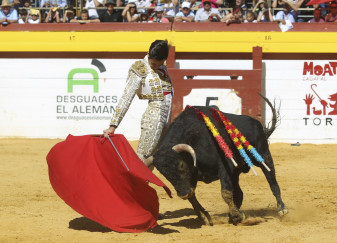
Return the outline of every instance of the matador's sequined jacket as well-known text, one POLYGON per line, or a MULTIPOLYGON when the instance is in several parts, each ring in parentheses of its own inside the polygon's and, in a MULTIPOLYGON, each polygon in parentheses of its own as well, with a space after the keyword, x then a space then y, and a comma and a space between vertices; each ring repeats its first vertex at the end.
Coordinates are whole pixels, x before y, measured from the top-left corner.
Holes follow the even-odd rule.
POLYGON ((163 100, 166 93, 172 93, 173 89, 171 80, 168 74, 166 66, 162 65, 159 69, 155 71, 151 69, 148 62, 148 58, 147 56, 142 60, 137 61, 130 67, 127 79, 127 83, 123 94, 117 106, 114 114, 110 123, 112 125, 117 127, 120 123, 130 106, 133 99, 136 94, 138 95, 139 99, 156 100, 163 100))

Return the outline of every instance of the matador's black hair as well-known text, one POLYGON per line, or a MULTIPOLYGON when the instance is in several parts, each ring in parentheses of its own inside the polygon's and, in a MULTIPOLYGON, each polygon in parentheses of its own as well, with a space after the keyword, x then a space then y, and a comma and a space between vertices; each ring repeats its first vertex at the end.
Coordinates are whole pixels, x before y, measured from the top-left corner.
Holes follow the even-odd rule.
POLYGON ((169 45, 167 40, 155 40, 151 45, 149 49, 149 58, 152 59, 161 60, 165 60, 169 57, 168 56, 170 45, 169 45))

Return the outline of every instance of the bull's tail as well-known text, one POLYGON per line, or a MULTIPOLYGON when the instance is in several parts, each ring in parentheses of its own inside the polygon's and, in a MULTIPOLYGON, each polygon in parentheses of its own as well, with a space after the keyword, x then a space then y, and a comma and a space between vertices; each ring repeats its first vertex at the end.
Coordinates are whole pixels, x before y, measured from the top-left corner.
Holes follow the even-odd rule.
POLYGON ((271 122, 271 126, 269 127, 270 122, 268 123, 268 127, 267 124, 264 128, 264 131, 267 139, 269 138, 276 128, 278 123, 280 122, 280 118, 279 109, 277 111, 275 107, 276 106, 274 101, 274 105, 271 103, 269 99, 262 95, 263 94, 257 93, 261 96, 271 109, 273 114, 271 122))

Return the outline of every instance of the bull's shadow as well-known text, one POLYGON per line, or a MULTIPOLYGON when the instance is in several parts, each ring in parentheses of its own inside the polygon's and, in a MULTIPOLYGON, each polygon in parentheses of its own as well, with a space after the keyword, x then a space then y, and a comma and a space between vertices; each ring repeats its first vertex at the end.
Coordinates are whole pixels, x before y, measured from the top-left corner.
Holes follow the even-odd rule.
MULTIPOLYGON (((241 211, 245 214, 246 218, 253 218, 257 217, 266 218, 280 218, 276 209, 269 209, 261 208, 259 209, 244 209, 241 211)), ((228 217, 228 213, 223 213, 219 214, 215 214, 212 216, 217 217, 228 217)))

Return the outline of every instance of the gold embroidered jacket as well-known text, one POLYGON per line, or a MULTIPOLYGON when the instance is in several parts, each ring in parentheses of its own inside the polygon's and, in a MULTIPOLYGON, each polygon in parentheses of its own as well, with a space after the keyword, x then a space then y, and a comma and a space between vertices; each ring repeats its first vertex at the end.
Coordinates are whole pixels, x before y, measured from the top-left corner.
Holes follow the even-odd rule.
POLYGON ((114 114, 109 125, 118 126, 125 115, 130 106, 133 99, 136 94, 138 95, 139 99, 156 100, 164 100, 164 92, 172 93, 173 91, 172 83, 167 71, 166 65, 162 65, 157 71, 152 70, 148 63, 147 55, 143 60, 136 61, 131 67, 128 74, 126 86, 123 94, 119 101, 114 114))

